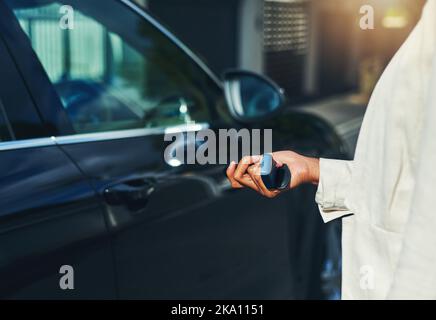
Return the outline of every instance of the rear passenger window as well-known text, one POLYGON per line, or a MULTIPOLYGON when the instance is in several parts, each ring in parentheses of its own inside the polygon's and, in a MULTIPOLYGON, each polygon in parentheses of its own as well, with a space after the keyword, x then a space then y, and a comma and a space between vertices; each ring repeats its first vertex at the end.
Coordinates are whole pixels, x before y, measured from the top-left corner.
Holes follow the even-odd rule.
POLYGON ((137 15, 119 1, 82 0, 68 1, 46 1, 23 2, 19 0, 8 0, 23 29, 28 36, 33 47, 63 103, 65 109, 77 133, 86 133, 141 128, 168 127, 199 122, 209 122, 209 110, 215 107, 218 100, 222 102, 222 94, 204 71, 200 68, 179 48, 148 22, 137 15), (74 12, 74 22, 70 29, 60 28, 60 19, 65 13, 63 5, 70 5, 74 12))

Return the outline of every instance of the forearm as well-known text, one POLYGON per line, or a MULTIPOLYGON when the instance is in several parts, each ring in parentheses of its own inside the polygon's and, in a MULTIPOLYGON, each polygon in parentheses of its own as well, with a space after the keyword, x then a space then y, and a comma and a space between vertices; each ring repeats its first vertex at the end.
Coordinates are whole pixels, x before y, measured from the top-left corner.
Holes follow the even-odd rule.
POLYGON ((320 176, 320 162, 319 158, 312 158, 306 157, 307 165, 307 182, 313 184, 318 185, 320 176))

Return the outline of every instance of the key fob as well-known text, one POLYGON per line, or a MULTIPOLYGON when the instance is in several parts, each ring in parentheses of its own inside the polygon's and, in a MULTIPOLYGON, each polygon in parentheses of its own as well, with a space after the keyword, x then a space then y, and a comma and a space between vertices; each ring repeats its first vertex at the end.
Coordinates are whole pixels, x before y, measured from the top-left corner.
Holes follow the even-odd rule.
POLYGON ((291 173, 287 165, 284 164, 282 167, 278 168, 276 167, 276 163, 273 158, 271 154, 264 154, 261 164, 261 178, 267 189, 272 190, 276 189, 279 190, 283 190, 289 187, 291 179, 291 173))

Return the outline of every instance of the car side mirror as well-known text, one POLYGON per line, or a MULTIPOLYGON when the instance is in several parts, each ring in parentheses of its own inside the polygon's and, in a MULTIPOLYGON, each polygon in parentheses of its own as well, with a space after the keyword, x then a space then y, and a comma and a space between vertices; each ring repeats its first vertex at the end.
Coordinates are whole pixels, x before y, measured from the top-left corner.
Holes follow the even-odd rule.
POLYGON ((231 115, 237 120, 244 123, 263 121, 271 117, 282 109, 285 103, 285 97, 284 92, 276 83, 264 76, 248 71, 231 71, 224 73, 223 78, 224 88, 226 99, 231 115))

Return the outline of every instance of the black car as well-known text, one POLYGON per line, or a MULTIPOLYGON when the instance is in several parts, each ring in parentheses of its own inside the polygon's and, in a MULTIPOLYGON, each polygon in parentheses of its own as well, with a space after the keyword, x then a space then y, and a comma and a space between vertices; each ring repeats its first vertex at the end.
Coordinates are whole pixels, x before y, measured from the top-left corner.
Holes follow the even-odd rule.
MULTIPOLYGON (((222 82, 182 43, 160 25, 148 12, 127 0, 7 0, 0 3, 0 297, 12 299, 42 298, 57 299, 127 298, 160 299, 291 299, 318 298, 337 292, 338 250, 337 237, 321 223, 314 200, 315 186, 305 186, 273 200, 265 199, 248 190, 232 191, 224 173, 225 165, 171 165, 164 161, 164 133, 226 128, 273 128, 274 149, 291 149, 313 156, 344 157, 343 144, 330 126, 317 117, 297 112, 278 113, 274 110, 253 110, 245 117, 238 115, 224 93, 231 85, 228 80, 222 82), (64 286, 66 274, 74 282, 64 286)), ((280 92, 269 80, 247 72, 232 72, 232 81, 245 77, 258 84, 280 92)))

